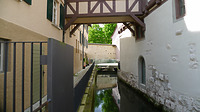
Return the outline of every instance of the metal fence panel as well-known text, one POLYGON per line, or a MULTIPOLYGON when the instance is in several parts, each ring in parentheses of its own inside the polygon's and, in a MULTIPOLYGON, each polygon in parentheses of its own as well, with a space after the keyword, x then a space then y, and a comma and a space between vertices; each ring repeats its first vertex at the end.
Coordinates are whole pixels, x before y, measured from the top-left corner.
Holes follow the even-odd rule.
MULTIPOLYGON (((34 65, 33 64, 33 57, 35 57, 34 59, 36 59, 39 67, 43 67, 45 66, 40 64, 40 57, 42 57, 42 54, 47 54, 47 51, 42 51, 39 48, 34 50, 32 45, 38 45, 42 47, 46 48, 47 42, 17 42, 5 41, 1 41, 0 44, 0 112, 8 112, 23 111, 21 112, 28 111, 33 111, 33 105, 34 103, 32 99, 34 98, 33 93, 37 93, 38 97, 36 102, 39 102, 39 105, 42 105, 42 96, 47 95, 43 92, 42 94, 41 90, 44 90, 44 86, 42 86, 44 80, 42 80, 40 76, 40 82, 38 88, 33 91, 33 82, 35 82, 32 77, 33 77, 34 65), (32 53, 36 50, 40 52, 40 53, 37 57, 32 53)), ((41 70, 38 69, 39 73, 34 75, 37 75, 44 76, 44 70, 40 69, 41 70)))
POLYGON ((65 44, 53 39, 49 39, 48 42, 48 59, 47 63, 48 69, 48 90, 47 88, 48 95, 47 95, 49 100, 51 100, 48 107, 49 112, 73 112, 73 65, 73 47, 69 45, 65 44))

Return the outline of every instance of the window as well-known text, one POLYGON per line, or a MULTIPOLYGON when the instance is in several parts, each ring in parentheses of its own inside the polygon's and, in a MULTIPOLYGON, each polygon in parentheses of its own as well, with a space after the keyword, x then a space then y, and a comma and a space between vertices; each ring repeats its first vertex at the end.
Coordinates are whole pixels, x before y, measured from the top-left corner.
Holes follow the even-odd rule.
POLYGON ((53 12, 52 23, 56 25, 57 25, 57 1, 55 0, 53 2, 53 12))
POLYGON ((77 52, 77 38, 76 40, 76 54, 77 52))
POLYGON ((78 54, 79 52, 79 41, 77 42, 78 46, 78 54))
POLYGON ((63 8, 62 4, 60 4, 60 28, 63 29, 64 25, 63 27, 64 23, 64 17, 63 19, 64 15, 64 6, 63 8))
MULTIPOLYGON (((4 43, 0 43, 0 72, 3 72, 3 67, 4 53, 4 43)), ((1 38, 0 41, 3 41, 1 38)))
POLYGON ((183 18, 181 17, 185 16, 186 11, 185 10, 185 1, 183 0, 175 0, 176 14, 176 19, 183 18))
POLYGON ((53 7, 53 0, 47 0, 47 19, 51 21, 52 21, 52 17, 53 7))
POLYGON ((140 57, 138 63, 139 61, 138 66, 139 81, 140 83, 145 85, 146 83, 146 72, 145 61, 143 57, 142 56, 140 57))
MULTIPOLYGON (((3 72, 5 68, 5 61, 4 60, 6 59, 4 59, 6 55, 5 54, 5 43, 2 41, 9 41, 1 38, 0 39, 0 72, 3 72), (1 42, 2 42, 2 43, 1 44, 1 42)), ((7 44, 6 48, 7 46, 6 50, 7 48, 7 60, 8 58, 7 63, 7 69, 9 72, 9 68, 10 69, 8 65, 9 65, 9 52, 8 54, 9 50, 9 45, 7 44)))
POLYGON ((81 30, 80 32, 80 44, 83 42, 81 41, 82 39, 81 35, 82 36, 81 30))
POLYGON ((88 40, 86 40, 86 48, 88 48, 88 40))
POLYGON ((85 43, 84 45, 85 39, 83 33, 82 36, 82 44, 84 47, 85 43))
POLYGON ((32 4, 32 0, 24 0, 27 4, 31 5, 32 4))
POLYGON ((138 25, 135 26, 136 35, 136 39, 140 39, 146 37, 144 35, 144 31, 142 27, 138 25))
MULTIPOLYGON (((56 0, 47 0, 47 19, 51 21, 53 24, 57 26, 57 6, 58 4, 56 0)), ((63 26, 62 24, 61 28, 63 26)))

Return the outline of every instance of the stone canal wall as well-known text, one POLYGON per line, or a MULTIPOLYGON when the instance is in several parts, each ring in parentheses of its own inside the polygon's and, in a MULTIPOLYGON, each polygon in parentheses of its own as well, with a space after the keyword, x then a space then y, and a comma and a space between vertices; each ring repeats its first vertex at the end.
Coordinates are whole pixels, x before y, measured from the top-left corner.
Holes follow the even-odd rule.
POLYGON ((152 70, 152 75, 151 77, 147 79, 146 85, 145 87, 139 86, 138 81, 138 76, 134 75, 133 73, 120 71, 118 73, 118 77, 131 86, 136 89, 137 89, 145 94, 151 99, 153 99, 153 101, 151 101, 157 105, 163 105, 164 108, 163 109, 168 111, 183 112, 199 112, 200 110, 200 100, 199 98, 191 97, 188 96, 183 94, 178 93, 172 90, 171 83, 170 85, 168 75, 161 73, 153 66, 152 66, 147 69, 152 70))

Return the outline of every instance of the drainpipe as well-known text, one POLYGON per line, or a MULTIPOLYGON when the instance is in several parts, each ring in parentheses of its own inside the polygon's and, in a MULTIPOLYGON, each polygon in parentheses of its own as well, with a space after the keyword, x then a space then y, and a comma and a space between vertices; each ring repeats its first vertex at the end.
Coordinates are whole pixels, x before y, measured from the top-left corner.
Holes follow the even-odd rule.
POLYGON ((64 15, 63 19, 64 17, 63 22, 63 36, 62 41, 64 44, 65 36, 65 22, 66 10, 66 0, 64 0, 64 15))
POLYGON ((82 41, 82 58, 83 56, 82 61, 82 67, 84 70, 84 44, 85 40, 84 35, 84 25, 83 23, 83 28, 82 41))

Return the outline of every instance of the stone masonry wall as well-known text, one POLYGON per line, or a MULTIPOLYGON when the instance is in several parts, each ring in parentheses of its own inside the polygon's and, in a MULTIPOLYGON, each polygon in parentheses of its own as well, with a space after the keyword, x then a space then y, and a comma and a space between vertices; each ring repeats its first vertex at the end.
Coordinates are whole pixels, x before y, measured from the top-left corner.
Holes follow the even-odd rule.
POLYGON ((146 81, 146 86, 145 88, 139 85, 138 80, 138 76, 137 76, 132 73, 130 73, 122 71, 119 72, 118 76, 130 85, 135 88, 141 91, 147 95, 149 97, 150 97, 156 101, 155 103, 161 104, 164 105, 165 109, 172 111, 179 112, 200 112, 200 98, 196 98, 187 96, 182 94, 180 94, 172 90, 171 83, 170 85, 168 75, 165 74, 158 71, 155 66, 151 65, 147 68, 150 70, 152 70, 152 74, 148 74, 151 75, 146 81))
POLYGON ((89 59, 116 59, 116 47, 115 45, 105 44, 88 44, 88 49, 86 49, 86 53, 87 53, 89 59))

